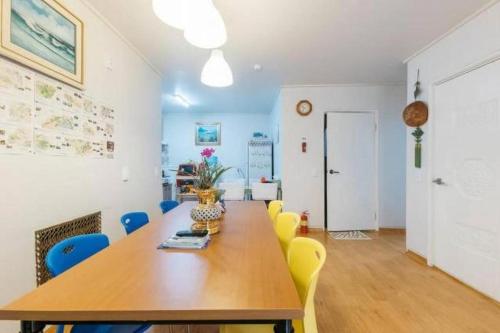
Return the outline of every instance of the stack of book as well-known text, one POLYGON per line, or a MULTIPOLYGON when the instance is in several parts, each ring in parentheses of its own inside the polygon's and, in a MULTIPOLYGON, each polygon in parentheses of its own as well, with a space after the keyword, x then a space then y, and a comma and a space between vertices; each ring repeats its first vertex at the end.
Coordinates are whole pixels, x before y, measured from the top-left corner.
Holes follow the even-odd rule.
POLYGON ((181 237, 174 235, 167 240, 161 243, 158 248, 161 249, 175 248, 180 249, 201 249, 206 247, 210 239, 209 235, 202 237, 181 237))

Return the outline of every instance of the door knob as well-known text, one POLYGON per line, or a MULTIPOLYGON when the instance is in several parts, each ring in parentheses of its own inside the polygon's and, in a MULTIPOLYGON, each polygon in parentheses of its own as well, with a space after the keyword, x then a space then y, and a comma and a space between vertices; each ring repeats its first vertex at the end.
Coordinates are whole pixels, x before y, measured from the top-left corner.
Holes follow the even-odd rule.
POLYGON ((434 184, 441 185, 446 185, 446 184, 441 178, 437 178, 432 181, 434 184))
POLYGON ((336 171, 332 169, 330 169, 329 172, 331 175, 337 174, 341 174, 340 173, 339 171, 336 171))

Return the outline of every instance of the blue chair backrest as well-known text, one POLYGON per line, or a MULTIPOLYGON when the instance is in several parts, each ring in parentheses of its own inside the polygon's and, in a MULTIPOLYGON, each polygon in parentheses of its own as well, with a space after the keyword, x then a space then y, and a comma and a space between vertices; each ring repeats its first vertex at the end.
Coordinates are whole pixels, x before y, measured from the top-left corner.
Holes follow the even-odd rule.
POLYGON ((163 214, 164 214, 173 209, 177 207, 180 204, 176 201, 170 200, 165 200, 167 201, 163 201, 160 203, 160 207, 161 209, 163 214))
POLYGON ((124 227, 127 234, 127 235, 130 234, 143 226, 149 222, 149 220, 148 215, 144 212, 131 212, 133 213, 128 213, 122 216, 121 218, 121 222, 124 227))
POLYGON ((107 236, 102 234, 88 234, 72 237, 64 240, 54 245, 48 252, 46 258, 46 264, 48 269, 52 276, 57 276, 72 267, 90 257, 105 248, 109 246, 109 240, 107 236))

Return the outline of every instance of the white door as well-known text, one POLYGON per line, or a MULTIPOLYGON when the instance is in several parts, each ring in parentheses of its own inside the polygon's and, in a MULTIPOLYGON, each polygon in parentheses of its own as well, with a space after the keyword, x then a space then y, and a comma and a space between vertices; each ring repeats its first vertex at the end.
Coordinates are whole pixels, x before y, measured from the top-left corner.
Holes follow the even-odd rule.
POLYGON ((500 116, 499 111, 500 89, 500 60, 442 84, 435 88, 435 109, 433 110, 435 131, 433 157, 433 223, 432 228, 434 261, 435 265, 467 284, 500 301, 500 116))
POLYGON ((373 113, 349 113, 327 113, 326 143, 327 163, 327 218, 328 230, 335 231, 360 230, 369 230, 376 229, 376 128, 375 117, 373 113))

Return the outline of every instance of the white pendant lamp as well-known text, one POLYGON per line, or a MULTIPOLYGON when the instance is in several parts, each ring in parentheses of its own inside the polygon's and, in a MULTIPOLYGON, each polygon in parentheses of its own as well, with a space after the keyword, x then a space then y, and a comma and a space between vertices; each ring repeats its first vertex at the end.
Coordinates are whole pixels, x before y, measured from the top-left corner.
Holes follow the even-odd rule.
POLYGON ((153 0, 152 5, 154 13, 165 23, 173 27, 181 30, 185 29, 186 22, 187 4, 190 1, 184 0, 153 0))
POLYGON ((233 76, 232 71, 230 67, 224 58, 223 52, 220 50, 212 50, 211 56, 205 65, 202 72, 201 77, 201 82, 208 86, 215 87, 227 87, 233 85, 233 76))
POLYGON ((187 41, 193 45, 201 48, 210 49, 215 49, 220 47, 226 43, 227 39, 227 34, 224 22, 218 10, 216 9, 211 0, 188 0, 189 6, 186 12, 186 24, 184 28, 184 36, 187 41))

